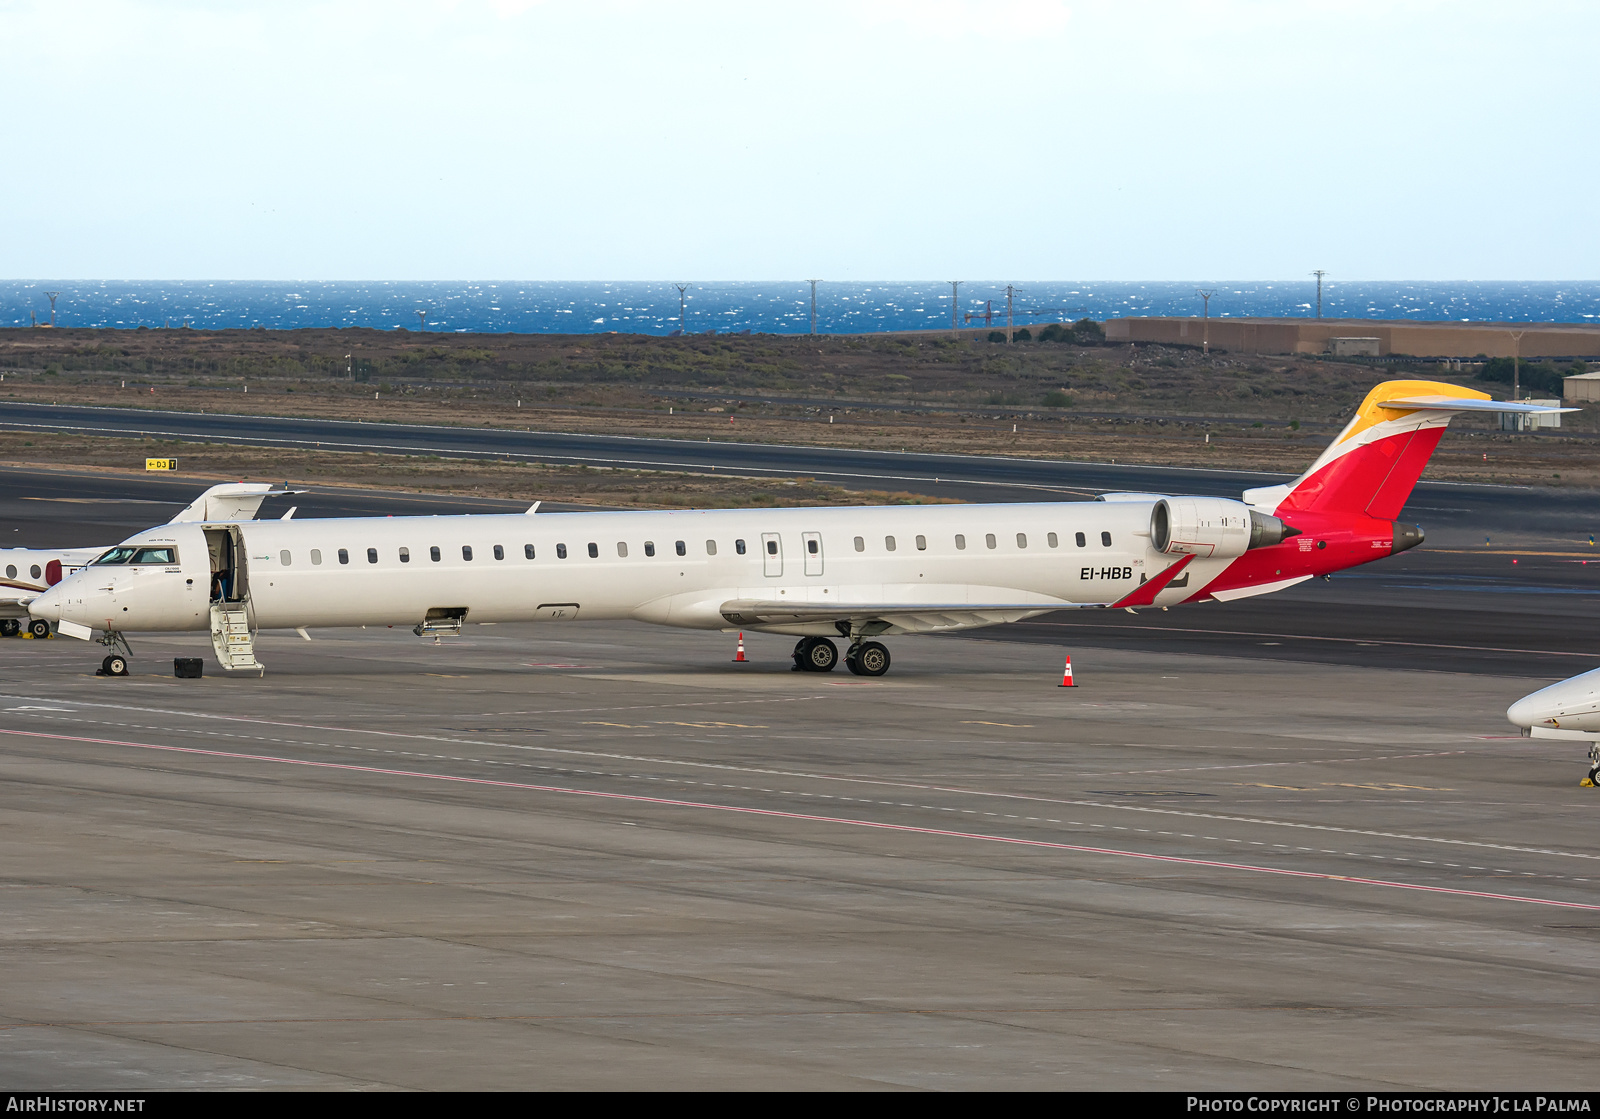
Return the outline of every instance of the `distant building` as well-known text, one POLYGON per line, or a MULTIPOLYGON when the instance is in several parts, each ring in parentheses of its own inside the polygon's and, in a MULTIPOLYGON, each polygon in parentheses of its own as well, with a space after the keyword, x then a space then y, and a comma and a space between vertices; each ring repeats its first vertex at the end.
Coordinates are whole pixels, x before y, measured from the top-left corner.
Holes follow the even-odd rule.
POLYGON ((1589 372, 1563 378, 1563 399, 1570 402, 1587 402, 1600 401, 1600 372, 1589 372))
MULTIPOLYGON (((1525 432, 1546 428, 1560 428, 1561 414, 1552 412, 1539 414, 1507 413, 1500 413, 1500 430, 1525 432)), ((1530 399, 1524 399, 1525 403, 1555 408, 1560 407, 1562 402, 1554 399, 1530 399)))
POLYGON ((1424 321, 1287 318, 1237 318, 1212 316, 1206 324, 1199 318, 1116 317, 1103 323, 1107 341, 1201 346, 1204 331, 1211 348, 1246 353, 1279 354, 1310 354, 1337 353, 1334 342, 1359 343, 1369 349, 1376 340, 1377 356, 1402 355, 1439 358, 1512 357, 1515 348, 1523 359, 1600 357, 1600 326, 1549 323, 1431 322, 1424 321), (1520 348, 1510 333, 1521 333, 1520 348))

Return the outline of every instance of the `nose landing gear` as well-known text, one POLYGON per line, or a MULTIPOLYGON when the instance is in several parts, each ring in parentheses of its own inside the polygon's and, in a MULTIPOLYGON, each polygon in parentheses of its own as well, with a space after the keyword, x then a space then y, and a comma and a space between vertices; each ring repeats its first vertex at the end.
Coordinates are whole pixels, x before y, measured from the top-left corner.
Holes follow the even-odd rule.
POLYGON ((1600 787, 1600 742, 1593 743, 1589 752, 1590 767, 1587 777, 1580 782, 1581 787, 1600 787))
POLYGON ((111 677, 125 677, 129 675, 128 660, 131 656, 131 648, 123 635, 116 631, 107 631, 98 641, 113 651, 103 659, 102 664, 96 675, 111 677), (120 647, 121 653, 115 652, 120 647))

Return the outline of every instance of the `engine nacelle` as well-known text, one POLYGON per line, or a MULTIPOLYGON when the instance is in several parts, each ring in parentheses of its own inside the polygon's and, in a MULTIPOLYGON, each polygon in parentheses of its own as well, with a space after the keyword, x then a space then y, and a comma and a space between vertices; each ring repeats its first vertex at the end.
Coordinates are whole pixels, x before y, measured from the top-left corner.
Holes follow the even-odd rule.
POLYGON ((1264 514, 1240 502, 1227 499, 1203 497, 1175 497, 1159 500, 1153 508, 1150 534, 1153 547, 1162 553, 1176 555, 1191 554, 1203 557, 1236 557, 1253 548, 1274 545, 1300 533, 1275 517, 1264 514))

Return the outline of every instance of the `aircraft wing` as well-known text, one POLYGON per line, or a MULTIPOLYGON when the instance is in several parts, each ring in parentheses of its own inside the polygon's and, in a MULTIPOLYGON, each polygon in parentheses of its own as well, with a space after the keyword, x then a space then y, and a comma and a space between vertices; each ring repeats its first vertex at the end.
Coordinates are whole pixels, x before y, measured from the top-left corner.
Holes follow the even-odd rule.
POLYGON ((731 626, 789 626, 840 622, 871 634, 893 631, 918 633, 981 627, 1015 621, 1054 610, 1083 608, 1084 604, 1058 600, 1022 602, 939 602, 833 603, 733 600, 723 603, 719 611, 731 626))
POLYGON ((37 597, 41 592, 34 589, 0 586, 0 619, 25 619, 29 617, 27 603, 37 597))
POLYGON ((217 522, 251 520, 255 518, 260 506, 267 497, 302 492, 290 489, 286 483, 279 486, 261 483, 228 483, 211 487, 186 508, 171 519, 171 524, 206 521, 217 522))

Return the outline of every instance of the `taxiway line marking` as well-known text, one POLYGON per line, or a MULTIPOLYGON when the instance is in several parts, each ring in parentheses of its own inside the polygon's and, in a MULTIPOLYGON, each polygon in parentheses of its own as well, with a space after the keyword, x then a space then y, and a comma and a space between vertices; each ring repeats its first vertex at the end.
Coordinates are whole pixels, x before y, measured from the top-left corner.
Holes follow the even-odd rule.
MULTIPOLYGON (((103 707, 115 710, 186 716, 199 719, 365 735, 459 746, 483 746, 529 752, 760 775, 944 793, 1063 806, 1150 813, 1270 826, 1564 857, 1600 860, 1599 854, 1366 829, 1127 804, 1122 804, 857 775, 818 773, 578 749, 574 747, 519 744, 381 730, 294 723, 249 717, 72 700, 78 707, 103 707)), ((1259 763, 1194 769, 1232 769, 1301 764, 1336 764, 1442 756, 1462 751, 1449 751, 1346 759, 1320 759, 1312 763, 1286 762, 1259 763)), ((1186 768, 1132 773, 1187 772, 1186 768)), ((1085 774, 1092 777, 1127 775, 1120 773, 1085 774)), ((136 729, 165 729, 131 724, 136 729)), ((662 706, 700 706, 709 704, 679 704, 662 706)), ((34 697, 0 696, 2 700, 34 697)), ((323 743, 298 743, 320 747, 323 743)), ((820 696, 796 697, 812 700, 820 696)))
POLYGON ((1373 886, 1412 891, 1600 912, 1600 905, 1320 872, 1290 869, 999 835, 797 812, 539 784, 244 753, 0 728, 0 734, 304 767, 586 797, 596 799, 831 824, 884 831, 1134 859, 1176 865, 1373 886))
POLYGON ((1593 660, 1596 654, 1592 652, 1564 652, 1560 651, 1383 640, 1360 637, 1344 637, 1279 633, 1139 625, 1112 625, 1096 623, 1078 623, 1029 621, 1025 624, 1043 627, 1078 629, 1094 628, 1118 630, 1143 630, 1173 635, 1238 636, 1277 638, 1308 641, 1478 652, 1491 652, 1583 658, 1593 660))

